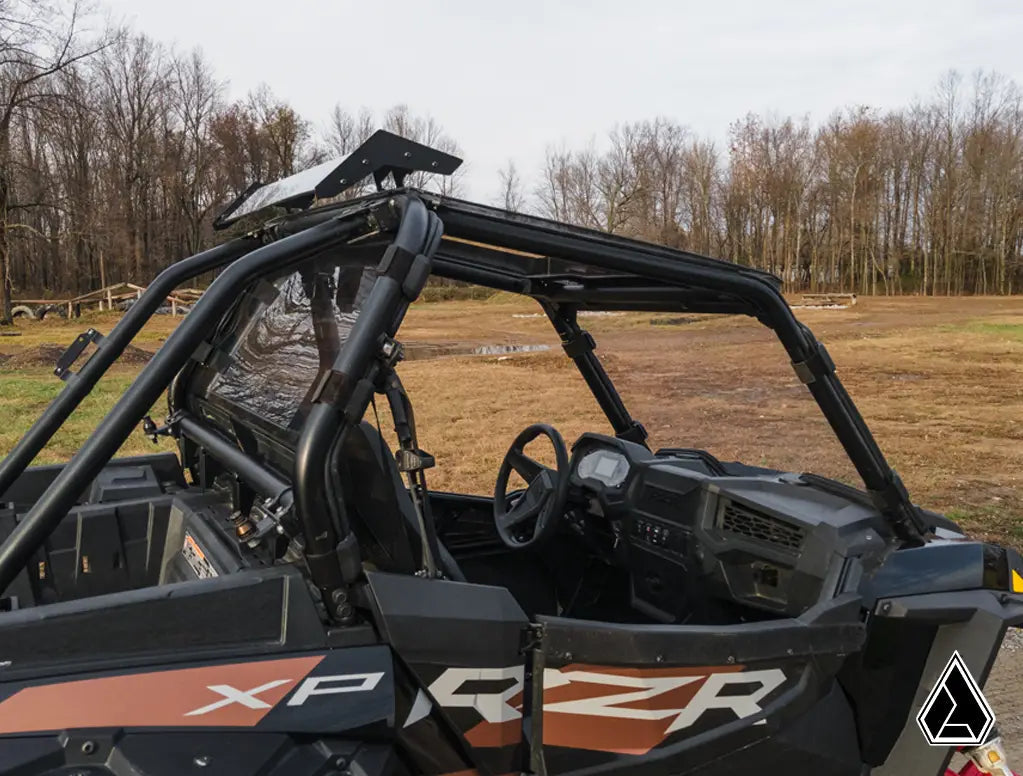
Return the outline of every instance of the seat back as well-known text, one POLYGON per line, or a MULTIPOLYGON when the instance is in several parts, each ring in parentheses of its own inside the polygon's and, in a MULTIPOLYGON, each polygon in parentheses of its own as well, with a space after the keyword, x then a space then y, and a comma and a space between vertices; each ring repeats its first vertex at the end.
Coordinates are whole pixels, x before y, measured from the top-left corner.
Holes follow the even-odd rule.
MULTIPOLYGON (((418 570, 422 551, 422 537, 415 508, 392 455, 384 439, 372 424, 363 421, 347 431, 342 446, 341 482, 354 531, 364 558, 383 571, 412 574, 418 570)), ((464 577, 451 553, 439 543, 438 566, 448 579, 464 582, 464 577)))

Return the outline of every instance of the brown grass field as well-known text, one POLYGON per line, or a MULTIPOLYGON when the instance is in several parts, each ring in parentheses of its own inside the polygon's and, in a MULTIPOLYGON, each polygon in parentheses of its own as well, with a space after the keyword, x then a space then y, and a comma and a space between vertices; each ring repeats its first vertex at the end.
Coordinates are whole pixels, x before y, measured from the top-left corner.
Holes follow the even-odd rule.
MULTIPOLYGON (((851 395, 918 504, 950 514, 975 536, 1023 547, 1023 298, 868 298, 845 310, 796 310, 828 348, 851 395)), ((773 334, 748 318, 631 314, 580 319, 596 338, 599 353, 634 416, 647 426, 653 446, 701 446, 721 458, 825 474, 856 482, 856 476, 804 386, 798 382, 773 334)), ((413 306, 400 335, 413 356, 399 368, 416 409, 421 445, 437 457, 437 468, 429 472, 431 488, 489 493, 503 452, 518 431, 537 420, 554 424, 570 442, 584 430, 608 430, 607 424, 545 319, 521 316, 539 312, 530 302, 499 296, 489 300, 423 303, 413 306), (550 351, 497 356, 439 356, 415 343, 447 346, 548 344, 550 351)), ((0 455, 9 449, 62 386, 51 373, 54 356, 88 325, 108 332, 117 318, 108 314, 70 322, 54 321, 18 323, 13 336, 0 336, 0 398, 0 455)), ((1019 638, 1008 639, 986 689, 1014 757, 1023 757, 1023 649, 1019 638)), ((117 365, 39 459, 57 462, 71 456, 140 367, 117 365)), ((134 344, 154 351, 179 320, 161 316, 153 319, 134 344)), ((124 454, 153 450, 140 433, 123 446, 124 454)))

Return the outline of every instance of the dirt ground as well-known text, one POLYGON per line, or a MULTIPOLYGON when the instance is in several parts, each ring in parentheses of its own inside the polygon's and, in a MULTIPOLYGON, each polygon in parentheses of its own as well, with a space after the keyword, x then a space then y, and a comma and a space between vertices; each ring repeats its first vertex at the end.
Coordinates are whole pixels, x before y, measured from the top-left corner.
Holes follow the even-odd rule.
MULTIPOLYGON (((848 309, 796 310, 832 354, 844 384, 917 503, 950 515, 975 536, 1023 548, 1023 298, 862 298, 848 309)), ((629 314, 584 316, 579 322, 595 335, 601 360, 619 388, 628 408, 648 429, 653 447, 683 446, 705 448, 720 458, 798 471, 812 471, 857 483, 857 476, 773 334, 749 318, 629 314)), ((437 468, 429 472, 431 488, 490 493, 502 453, 520 429, 539 420, 553 424, 570 442, 585 430, 606 431, 609 427, 573 365, 563 355, 550 325, 530 303, 501 296, 485 301, 415 304, 399 334, 415 355, 399 368, 415 407, 422 446, 437 457, 437 468), (529 353, 498 346, 533 345, 529 353)), ((95 321, 22 323, 12 337, 0 338, 0 362, 0 411, 7 427, 0 430, 0 455, 59 387, 47 368, 10 368, 52 342, 68 343, 89 324, 107 332, 114 320, 108 315, 95 321)), ((1023 772, 1023 639, 1009 638, 986 686, 1019 770, 1023 772)), ((64 458, 83 438, 102 410, 96 407, 55 444, 43 460, 64 458)), ((154 351, 176 322, 163 315, 149 325, 136 345, 154 351)), ((139 436, 124 447, 126 453, 153 449, 139 436)), ((117 379, 126 381, 136 367, 125 366, 117 379)))

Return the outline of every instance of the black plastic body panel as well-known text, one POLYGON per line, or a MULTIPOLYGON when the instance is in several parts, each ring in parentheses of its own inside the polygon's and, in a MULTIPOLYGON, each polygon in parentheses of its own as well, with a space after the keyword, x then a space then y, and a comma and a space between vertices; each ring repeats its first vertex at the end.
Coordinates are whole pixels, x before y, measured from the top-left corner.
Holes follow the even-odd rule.
POLYGON ((91 486, 88 501, 93 504, 155 497, 163 494, 163 488, 152 465, 134 466, 126 465, 106 468, 96 477, 91 486))
POLYGON ((301 575, 289 566, 257 571, 250 571, 212 579, 148 588, 9 612, 0 619, 0 642, 3 646, 4 667, 0 669, 0 683, 14 677, 83 670, 88 666, 127 664, 131 662, 178 658, 184 651, 191 657, 221 654, 244 655, 326 647, 324 630, 301 575))
POLYGON ((529 621, 509 592, 504 588, 428 579, 418 577, 371 572, 367 575, 383 635, 393 648, 411 662, 490 665, 501 653, 517 652, 520 634, 529 621))
MULTIPOLYGON (((397 712, 408 713, 401 699, 408 696, 407 679, 386 646, 376 645, 329 651, 288 652, 269 658, 150 663, 138 670, 117 669, 76 674, 71 682, 59 677, 46 681, 0 682, 0 772, 17 774, 76 773, 126 775, 203 773, 251 775, 360 773, 405 774, 417 758, 399 755, 389 734, 397 712), (97 707, 94 696, 108 699, 97 707)), ((456 754, 447 757, 450 770, 463 770, 467 763, 456 754)), ((415 772, 436 772, 423 767, 415 772)))
POLYGON ((883 565, 864 582, 860 589, 868 606, 879 598, 979 589, 984 587, 984 559, 985 545, 978 542, 935 540, 920 548, 907 548, 891 554, 883 565))
MULTIPOLYGON (((434 713, 445 727, 459 732, 461 745, 479 764, 496 774, 524 770, 526 759, 522 711, 516 712, 505 703, 471 703, 472 693, 501 691, 508 700, 522 692, 526 674, 525 658, 521 650, 529 621, 507 589, 384 573, 368 573, 375 614, 382 635, 412 671, 431 700, 434 713)), ((412 725, 407 718, 402 730, 416 734, 418 726, 429 724, 429 718, 413 719, 412 725)))
MULTIPOLYGON (((17 596, 19 608, 115 593, 154 585, 159 582, 168 524, 173 496, 160 496, 109 503, 83 504, 72 508, 6 592, 7 596, 17 596)), ((14 512, 0 513, 0 538, 8 536, 19 518, 14 512)))
POLYGON ((865 636, 856 596, 845 596, 798 619, 719 627, 613 625, 543 617, 541 637, 535 651, 544 671, 542 731, 544 765, 548 774, 628 772, 632 774, 692 773, 804 772, 837 776, 859 776, 861 767, 855 720, 847 701, 834 679, 846 656, 859 650, 865 636), (605 702, 616 722, 612 728, 591 717, 591 730, 572 719, 584 710, 563 691, 564 684, 599 683, 609 674, 608 683, 624 683, 624 687, 648 687, 647 717, 616 712, 610 698, 605 702), (815 728, 828 730, 828 746, 805 734, 815 728), (560 681, 550 681, 551 672, 561 675, 560 681), (671 694, 694 688, 684 696, 671 694))
POLYGON ((249 568, 263 568, 267 565, 254 552, 243 553, 234 531, 230 530, 231 508, 220 495, 186 491, 175 497, 170 510, 158 583, 163 584, 225 576, 249 568))
MULTIPOLYGON (((8 489, 6 493, 0 495, 0 501, 12 502, 19 512, 27 511, 46 490, 64 468, 64 463, 31 467, 25 470, 8 489)), ((100 476, 115 478, 114 470, 119 468, 136 469, 150 467, 156 480, 161 483, 172 484, 183 488, 185 484, 180 464, 176 455, 172 453, 156 453, 158 454, 112 459, 105 468, 106 473, 100 476)), ((78 498, 78 503, 85 501, 93 490, 90 482, 81 492, 78 498)))
POLYGON ((341 739, 308 741, 281 734, 242 732, 190 732, 180 733, 83 734, 70 736, 62 741, 55 737, 18 739, 15 743, 0 744, 0 772, 8 776, 66 776, 70 773, 92 776, 123 776, 141 774, 148 776, 175 776, 209 772, 221 776, 320 776, 344 773, 346 768, 362 776, 405 776, 410 772, 390 744, 341 739), (81 751, 88 741, 95 747, 89 755, 81 751))
MULTIPOLYGON (((870 773, 876 776, 897 776, 908 773, 941 774, 951 758, 952 747, 930 747, 920 732, 915 719, 926 698, 954 653, 958 652, 976 681, 984 686, 1008 626, 1023 626, 1023 595, 987 590, 965 590, 882 599, 877 602, 870 629, 882 639, 887 632, 903 657, 889 654, 888 659, 908 663, 909 677, 919 676, 918 681, 889 685, 884 707, 890 718, 872 747, 865 752, 876 766, 870 773)), ((871 676, 868 671, 878 663, 867 653, 858 659, 867 671, 846 684, 854 699, 857 692, 870 691, 875 681, 884 681, 884 674, 871 676)), ((870 715, 868 706, 863 713, 870 715)))
POLYGON ((550 658, 560 657, 595 663, 618 662, 623 664, 642 665, 647 663, 668 665, 745 663, 773 659, 843 656, 858 651, 866 637, 866 629, 859 619, 860 601, 856 596, 847 595, 809 611, 800 618, 722 626, 618 625, 553 618, 539 618, 544 630, 544 649, 550 658))

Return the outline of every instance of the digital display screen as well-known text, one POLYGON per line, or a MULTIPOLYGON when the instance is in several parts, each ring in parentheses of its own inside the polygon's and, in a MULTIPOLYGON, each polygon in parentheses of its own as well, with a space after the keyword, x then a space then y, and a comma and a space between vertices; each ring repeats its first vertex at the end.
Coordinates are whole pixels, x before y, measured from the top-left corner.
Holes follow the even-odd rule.
POLYGON ((609 478, 614 475, 619 463, 618 458, 608 455, 603 455, 598 458, 594 467, 594 472, 598 477, 609 478))

